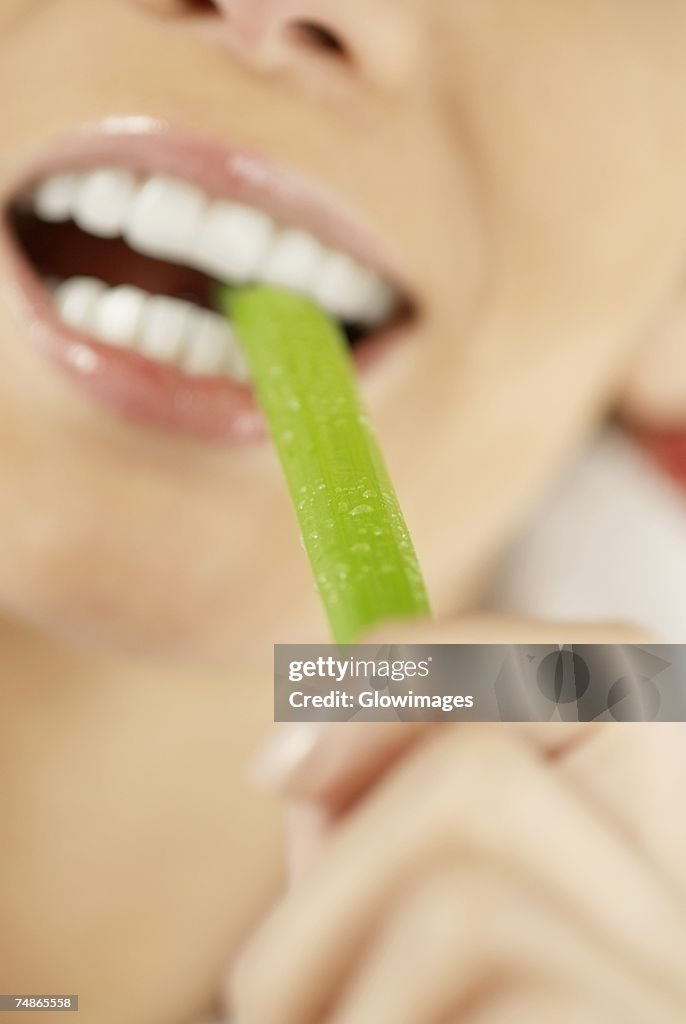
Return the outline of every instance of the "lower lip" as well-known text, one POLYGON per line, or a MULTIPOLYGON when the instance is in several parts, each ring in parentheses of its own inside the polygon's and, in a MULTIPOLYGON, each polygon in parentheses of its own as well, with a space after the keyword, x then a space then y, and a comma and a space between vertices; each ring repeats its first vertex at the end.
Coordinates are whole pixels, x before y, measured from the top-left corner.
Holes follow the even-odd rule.
MULTIPOLYGON (((175 368, 156 363, 129 350, 114 348, 70 329, 60 320, 50 294, 23 255, 19 252, 9 227, 5 224, 2 231, 2 247, 17 283, 22 310, 31 327, 31 334, 38 347, 64 372, 92 397, 129 421, 205 441, 236 445, 262 441, 266 435, 266 425, 256 404, 252 390, 227 378, 190 378, 175 368)), ((362 371, 371 365, 397 336, 397 329, 377 333, 354 350, 353 356, 357 369, 362 371)))

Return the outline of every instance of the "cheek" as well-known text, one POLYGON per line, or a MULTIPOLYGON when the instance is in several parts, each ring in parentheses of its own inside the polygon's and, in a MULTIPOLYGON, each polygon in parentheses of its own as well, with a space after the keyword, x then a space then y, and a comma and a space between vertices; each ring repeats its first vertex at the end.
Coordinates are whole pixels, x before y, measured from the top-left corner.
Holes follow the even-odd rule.
POLYGON ((0 29, 5 37, 10 33, 33 23, 38 15, 44 12, 46 5, 45 0, 3 0, 2 10, 0 12, 0 29))
POLYGON ((195 463, 167 449, 168 466, 161 465, 161 443, 154 458, 153 446, 138 438, 142 451, 137 455, 120 442, 98 436, 98 422, 92 424, 93 435, 58 422, 32 422, 7 406, 0 388, 0 459, 3 466, 4 494, 0 509, 0 606, 14 616, 49 628, 66 638, 115 650, 132 650, 192 661, 230 661, 235 666, 268 650, 264 630, 276 629, 290 614, 316 606, 279 479, 264 481, 256 470, 252 479, 237 471, 211 472, 200 454, 195 463))
POLYGON ((522 291, 538 303, 559 302, 578 310, 642 299, 670 272, 681 255, 686 222, 686 206, 683 183, 686 172, 686 132, 679 130, 686 77, 683 70, 682 42, 686 28, 686 10, 676 4, 628 6, 618 2, 543 5, 539 0, 527 0, 517 8, 486 2, 461 15, 459 59, 453 54, 453 97, 459 95, 472 151, 481 176, 481 199, 496 287, 522 291), (531 296, 531 281, 541 286, 537 295, 531 296))

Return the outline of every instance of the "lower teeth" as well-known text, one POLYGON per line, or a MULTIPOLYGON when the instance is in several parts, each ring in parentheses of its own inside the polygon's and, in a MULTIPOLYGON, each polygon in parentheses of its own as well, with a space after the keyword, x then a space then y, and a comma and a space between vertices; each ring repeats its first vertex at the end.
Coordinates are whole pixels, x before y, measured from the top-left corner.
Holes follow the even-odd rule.
POLYGON ((51 283, 55 303, 61 319, 66 325, 110 346, 134 351, 156 362, 175 366, 189 376, 229 377, 243 384, 249 379, 248 369, 241 349, 231 327, 222 316, 181 299, 151 294, 130 285, 110 287, 95 278, 73 277, 56 284, 51 283))

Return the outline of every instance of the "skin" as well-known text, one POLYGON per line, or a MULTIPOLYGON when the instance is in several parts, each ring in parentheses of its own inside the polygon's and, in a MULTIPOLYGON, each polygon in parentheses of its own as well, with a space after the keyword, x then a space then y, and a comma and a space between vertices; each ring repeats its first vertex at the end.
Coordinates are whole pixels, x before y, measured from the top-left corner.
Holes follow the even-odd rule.
POLYGON ((279 789, 291 802, 292 889, 234 963, 227 995, 240 1020, 266 1024, 364 1024, 387 1018, 410 1024, 543 1024, 548 1021, 676 1024, 683 1019, 686 996, 684 977, 686 829, 673 811, 679 801, 686 765, 683 724, 652 727, 500 727, 362 725, 311 727, 309 753, 279 776, 279 789))
MULTIPOLYGON (((310 0, 225 6, 199 31, 180 5, 100 0, 4 0, 0 14, 0 88, 12 101, 3 106, 0 194, 8 200, 20 174, 51 139, 112 115, 146 114, 230 143, 251 147, 318 179, 367 220, 411 284, 421 312, 410 336, 366 377, 365 391, 421 560, 439 619, 469 607, 494 560, 553 475, 615 401, 642 339, 653 336, 679 307, 686 242, 686 136, 682 124, 686 11, 680 0, 651 5, 615 0, 522 0, 515 10, 495 0, 451 5, 437 0, 310 0), (325 58, 287 32, 295 17, 321 21, 346 41, 348 60, 325 58)), ((279 865, 274 801, 255 799, 242 782, 241 765, 270 718, 270 646, 273 640, 324 640, 325 632, 278 472, 268 446, 228 452, 126 424, 73 388, 31 346, 3 274, 0 316, 0 456, 5 484, 0 509, 0 598, 3 665, 0 818, 11 841, 2 853, 1 931, 14 937, 0 960, 0 988, 78 989, 93 1021, 188 1022, 211 1008, 222 962, 272 893, 279 865)))

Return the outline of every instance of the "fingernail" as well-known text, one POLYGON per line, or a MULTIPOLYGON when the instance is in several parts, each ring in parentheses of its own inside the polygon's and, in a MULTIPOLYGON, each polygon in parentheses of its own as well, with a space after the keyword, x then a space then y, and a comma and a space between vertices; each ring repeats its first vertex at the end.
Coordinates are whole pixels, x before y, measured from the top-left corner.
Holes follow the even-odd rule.
POLYGON ((278 727, 264 742, 247 764, 247 775, 249 783, 258 789, 277 790, 285 788, 303 771, 319 743, 321 734, 321 730, 317 723, 293 723, 278 727))

